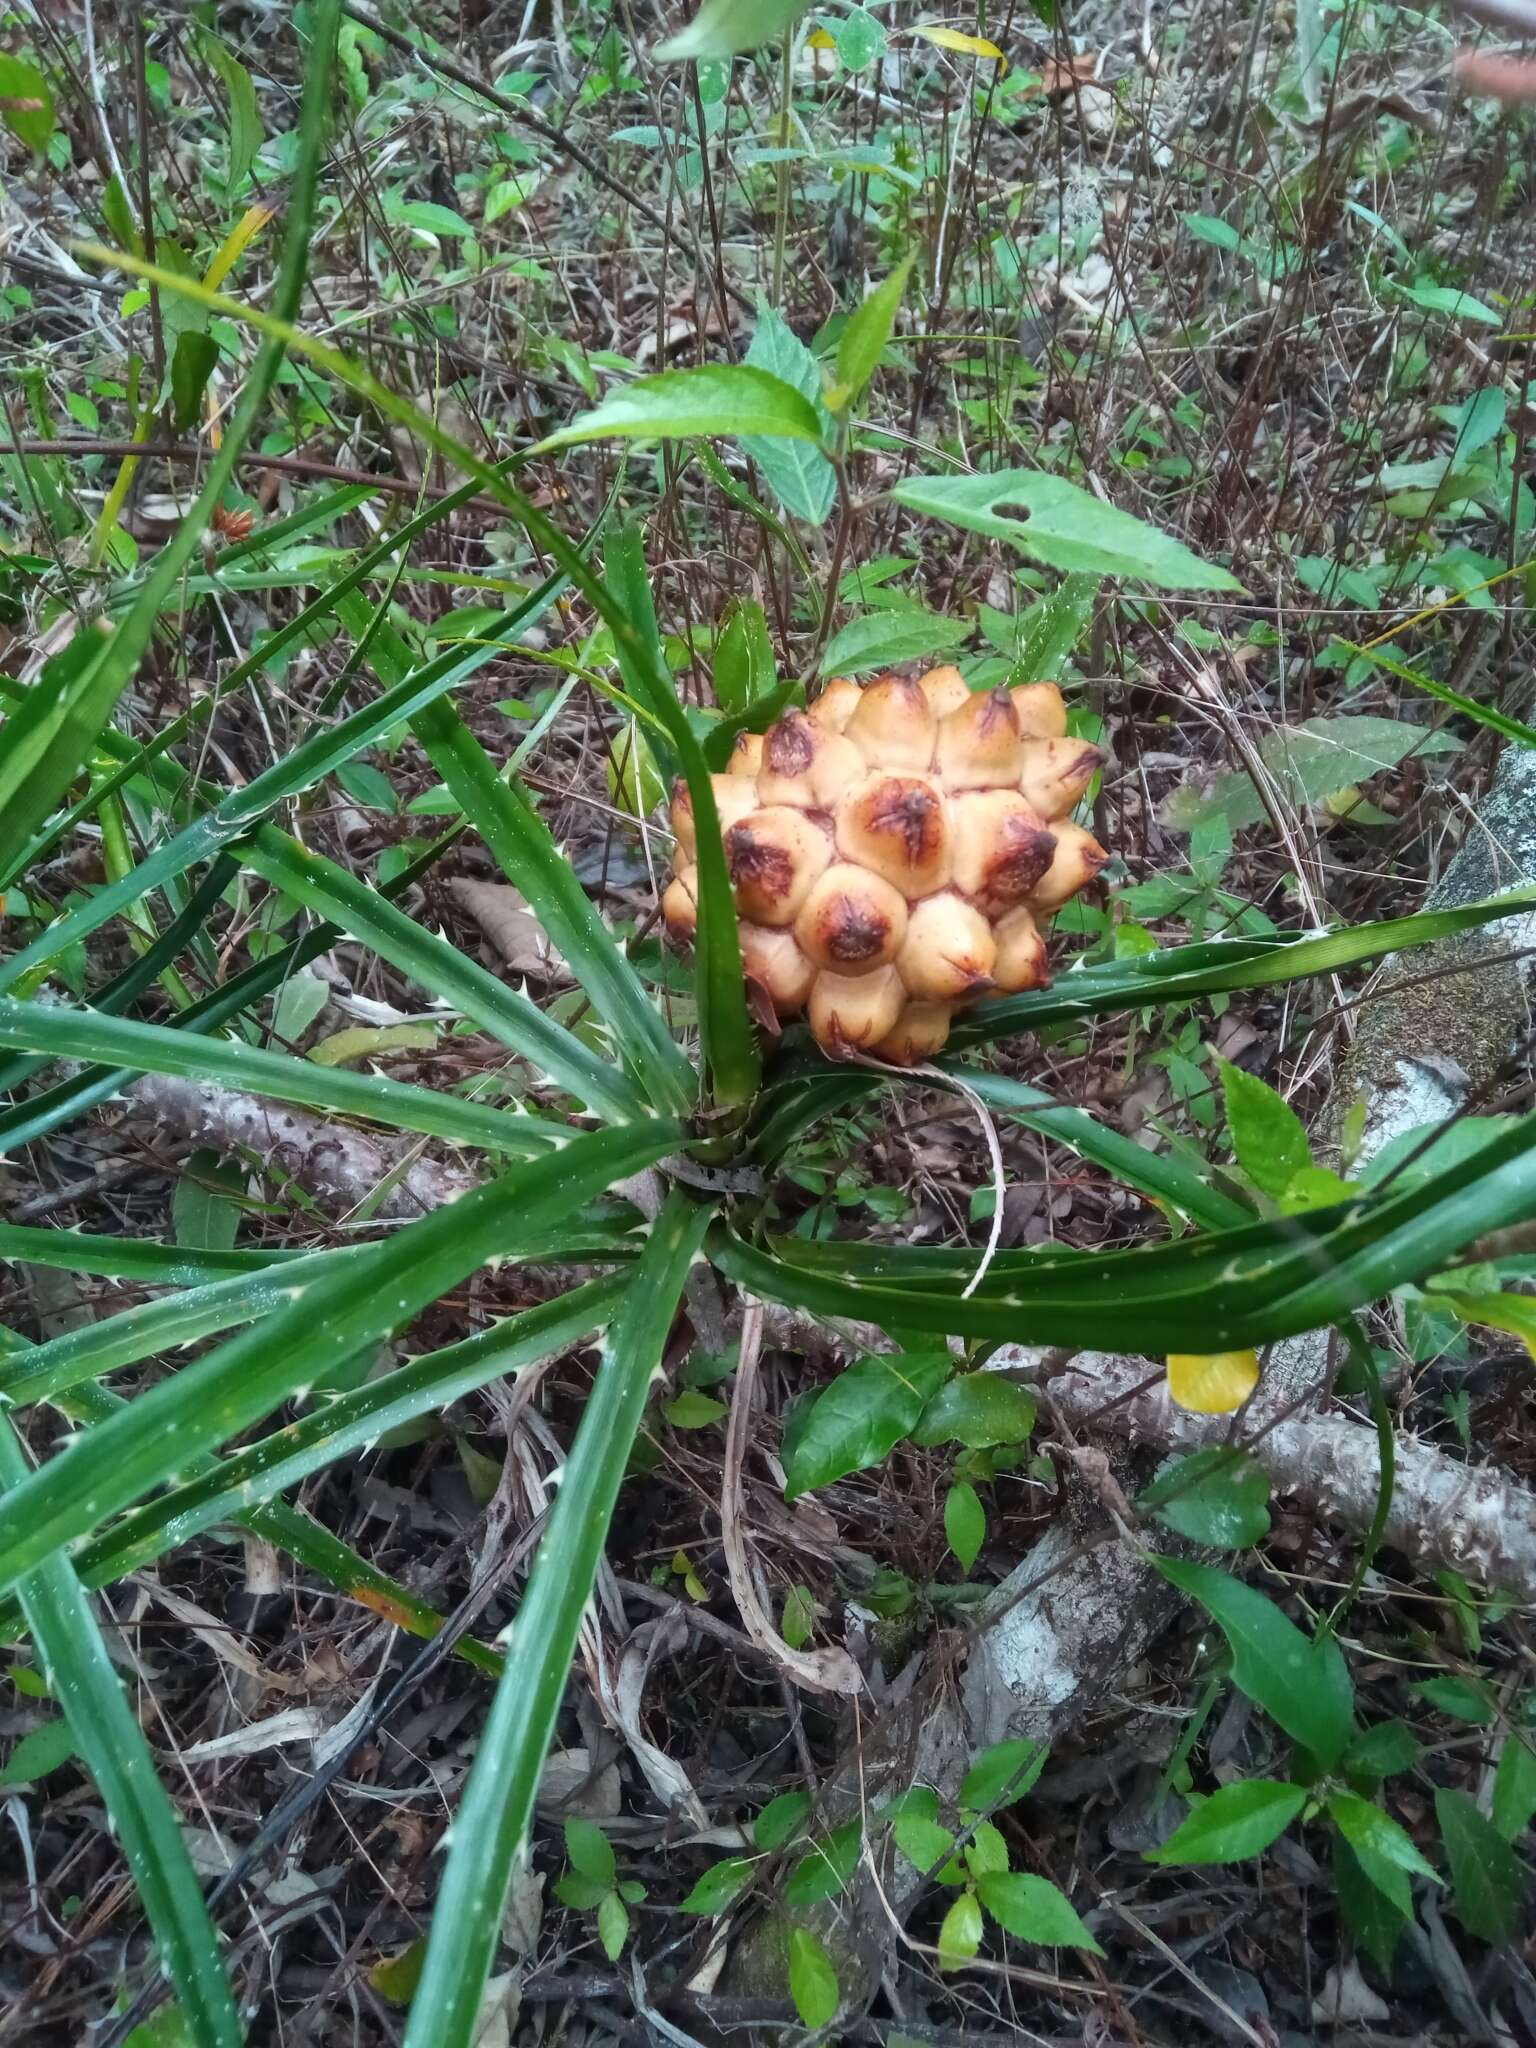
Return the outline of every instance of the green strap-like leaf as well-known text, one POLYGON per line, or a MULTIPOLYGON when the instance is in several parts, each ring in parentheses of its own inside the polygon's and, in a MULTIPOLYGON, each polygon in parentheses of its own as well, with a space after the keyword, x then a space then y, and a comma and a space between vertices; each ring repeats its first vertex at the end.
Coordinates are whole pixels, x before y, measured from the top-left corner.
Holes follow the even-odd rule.
MULTIPOLYGON (((17 1593, 49 1683, 59 1701, 75 1743, 102 1796, 193 2039, 212 2048, 238 2048, 245 2037, 212 1924, 172 1806, 158 1780, 148 1744, 128 1702, 83 1589, 67 1557, 59 1554, 36 1565, 17 1583, 17 1593)), ((0 1414, 0 1507, 32 1479, 8 1418, 0 1414)))
MULTIPOLYGON (((201 493, 159 554, 130 613, 106 637, 98 653, 57 704, 48 741, 19 788, 0 804, 0 887, 13 876, 15 860, 71 782, 144 657, 159 616, 217 508, 264 409, 286 353, 286 341, 275 333, 263 345, 209 466, 201 493)), ((283 248, 273 300, 273 317, 284 324, 295 319, 302 303, 322 155, 331 106, 331 76, 341 15, 340 0, 321 0, 314 17, 292 179, 287 198, 283 248)))
MULTIPOLYGON (((491 1381, 567 1350, 606 1324, 628 1287, 627 1274, 592 1282, 554 1300, 503 1319, 471 1339, 423 1355, 300 1416, 296 1421, 219 1460, 210 1459, 198 1474, 127 1513, 79 1548, 74 1561, 83 1583, 96 1588, 141 1569, 208 1528, 238 1520, 341 1457, 370 1448, 383 1433, 444 1408, 491 1381)), ((126 1405, 102 1388, 78 1387, 60 1402, 67 1412, 97 1422, 126 1405)), ((16 1634, 0 1613, 0 1640, 16 1634)))
POLYGON ((544 1152, 560 1141, 562 1130, 527 1115, 476 1104, 448 1094, 253 1047, 237 1039, 218 1039, 104 1015, 0 998, 0 1046, 108 1063, 117 1068, 211 1081, 272 1099, 366 1118, 394 1127, 522 1157, 544 1152))
POLYGON ((1321 974, 1525 912, 1536 906, 1536 888, 1526 887, 1474 904, 1420 912, 1405 917, 1317 933, 1263 938, 1216 940, 1074 969, 1062 975, 1051 987, 984 1005, 957 1021, 949 1043, 954 1050, 968 1049, 1066 1020, 1250 988, 1270 987, 1321 974))
POLYGON ((624 525, 610 536, 604 555, 611 596, 630 626, 630 639, 617 641, 625 684, 666 728, 687 784, 695 822, 698 920, 695 944, 696 984, 701 1040, 716 1100, 725 1107, 750 1101, 760 1079, 761 1061, 747 1004, 734 902, 708 764, 659 657, 653 652, 657 627, 638 528, 624 525))
POLYGON ((127 1411, 76 1440, 0 1503, 0 1590, 147 1492, 185 1470, 192 1460, 257 1421, 297 1389, 346 1363, 393 1332, 524 1232, 549 1228, 613 1182, 655 1163, 682 1140, 677 1124, 653 1120, 585 1135, 555 1153, 517 1166, 372 1248, 317 1298, 306 1294, 136 1399, 127 1411))
POLYGON ((439 1884, 423 1972, 406 2033, 406 2048, 463 2048, 471 2041, 484 1983, 495 1952, 513 1864, 531 1822, 535 1797, 621 1481, 688 1272, 703 1237, 708 1215, 674 1191, 663 1206, 610 1333, 525 1594, 509 1634, 507 1661, 454 1822, 450 1852, 439 1884))
MULTIPOLYGON (((11 990, 118 914, 240 837, 279 804, 306 791, 436 697, 467 678, 552 601, 565 581, 556 573, 504 620, 498 633, 467 649, 453 645, 372 703, 334 725, 318 731, 242 788, 235 789, 117 882, 105 886, 0 965, 0 992, 11 990)), ((103 749, 114 756, 138 753, 121 735, 103 733, 103 749)))
POLYGON ((445 783, 509 879, 525 897, 554 946, 584 988, 636 1074, 649 1102, 662 1113, 683 1114, 696 1106, 698 1080, 635 971, 626 960, 544 822, 520 788, 499 778, 486 752, 449 703, 440 699, 415 716, 411 725, 445 783))
POLYGON ((332 921, 524 1057, 596 1113, 622 1121, 644 1116, 646 1105, 632 1081, 523 996, 388 903, 376 890, 270 827, 262 827, 240 848, 243 862, 289 896, 332 921))
POLYGON ((1355 1202, 1163 1245, 1102 1254, 1055 1252, 999 1254, 971 1293, 980 1253, 784 1240, 765 1250, 718 1228, 711 1253, 722 1270, 744 1287, 821 1314, 871 1320, 885 1329, 1023 1342, 1117 1348, 1135 1353, 1220 1350, 1264 1343, 1337 1321, 1348 1312, 1440 1269, 1457 1250, 1483 1234, 1536 1216, 1536 1120, 1528 1119, 1495 1137, 1471 1157, 1399 1196, 1355 1202))

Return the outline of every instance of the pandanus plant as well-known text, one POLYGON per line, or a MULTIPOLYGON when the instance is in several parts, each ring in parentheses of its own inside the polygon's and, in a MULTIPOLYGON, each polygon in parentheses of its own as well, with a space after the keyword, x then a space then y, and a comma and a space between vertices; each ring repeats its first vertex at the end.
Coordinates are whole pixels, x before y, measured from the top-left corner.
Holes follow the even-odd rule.
MULTIPOLYGON (((86 631, 28 688, 6 682, 0 744, 0 890, 25 877, 85 819, 110 816, 119 792, 176 827, 0 961, 0 1136, 7 1152, 69 1125, 147 1076, 181 1077, 410 1141, 388 1187, 410 1187, 411 1155, 451 1147, 455 1199, 318 1252, 286 1246, 277 1220, 259 1249, 213 1249, 18 1225, 0 1225, 0 1255, 155 1290, 128 1311, 39 1344, 0 1336, 0 1626, 32 1638, 81 1758, 96 1778, 193 2038, 225 2048, 243 2033, 209 1908, 92 1614, 90 1595, 218 1526, 249 1529, 403 1628, 431 1637, 443 1618, 284 1498, 317 1471, 509 1372, 596 1341, 599 1362, 533 1564, 498 1652, 466 1638, 459 1652, 495 1682, 441 1872, 409 2048, 460 2048, 469 2041, 612 1513, 648 1400, 705 1264, 732 1295, 981 1349, 1004 1339, 1158 1354, 1253 1346, 1336 1319, 1436 1270, 1473 1238, 1536 1213, 1536 1126, 1527 1120, 1415 1187, 1280 1217, 986 1062, 991 1046, 1018 1054, 1038 1029, 1301 980, 1507 914, 1527 897, 1324 932, 1214 941, 1044 973, 1039 926, 1102 858, 1069 814, 1098 757, 1065 735, 1053 686, 974 695, 953 671, 825 690, 699 731, 663 662, 638 531, 607 529, 603 572, 511 482, 344 357, 295 330, 339 12, 321 0, 274 310, 257 315, 123 251, 113 261, 251 322, 267 336, 193 512, 102 633, 86 631), (285 347, 401 420, 467 475, 465 486, 361 554, 263 650, 339 622, 377 691, 232 792, 198 783, 170 761, 186 717, 139 745, 111 723, 263 405, 285 347), (784 1159, 815 1123, 893 1085, 932 1089, 938 1077, 1141 1192, 1181 1233, 1125 1252, 1002 1251, 980 1271, 977 1251, 784 1235, 775 1193, 784 1159), (691 936, 696 1010, 684 1031, 586 893, 511 763, 494 761, 452 704, 452 692, 570 589, 612 633, 623 706, 679 781, 670 919, 691 936), (382 963, 512 1056, 513 1107, 265 1049, 266 1004, 305 963, 343 943, 382 963), (496 496, 554 568, 499 629, 420 663, 390 625, 391 559, 474 492, 496 496), (462 820, 388 883, 373 888, 275 823, 277 813, 405 726, 444 780, 462 820), (580 1029, 559 1022, 403 907, 410 887, 470 831, 530 904, 587 999, 580 1029), (408 1349, 417 1320, 482 1267, 594 1271, 571 1289, 367 1378, 385 1343, 408 1349), (302 935, 233 970, 207 931, 235 883, 245 902, 264 885, 311 919, 302 935), (127 918, 139 951, 83 1000, 64 1000, 57 980, 105 926, 127 918), (127 1399, 105 1376, 231 1330, 127 1399), (46 1405, 72 1426, 34 1429, 31 1458, 9 1418, 46 1405)), ((329 498, 284 531, 338 516, 329 498)), ((225 697, 255 671, 255 657, 222 679, 225 697)))

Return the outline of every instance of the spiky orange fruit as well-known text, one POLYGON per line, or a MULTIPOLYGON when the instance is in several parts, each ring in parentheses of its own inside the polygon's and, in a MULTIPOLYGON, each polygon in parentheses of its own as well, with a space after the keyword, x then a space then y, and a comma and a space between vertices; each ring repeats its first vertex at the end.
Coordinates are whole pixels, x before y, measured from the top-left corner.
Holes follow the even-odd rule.
MULTIPOLYGON (((740 925, 745 970, 781 1019, 804 1012, 820 1045, 835 1058, 857 1052, 909 1066, 942 1049, 955 1011, 988 992, 1013 993, 1048 984, 1044 924, 1104 866, 1106 851, 1069 816, 1103 759, 1100 748, 1068 738, 1061 692, 1050 682, 972 693, 957 669, 939 666, 914 680, 892 674, 868 683, 832 680, 806 712, 792 711, 761 736, 742 736, 726 774, 712 778, 740 925)), ((681 782, 673 792, 674 878, 662 898, 667 927, 676 942, 691 942, 696 922, 696 834, 691 804, 681 782)))

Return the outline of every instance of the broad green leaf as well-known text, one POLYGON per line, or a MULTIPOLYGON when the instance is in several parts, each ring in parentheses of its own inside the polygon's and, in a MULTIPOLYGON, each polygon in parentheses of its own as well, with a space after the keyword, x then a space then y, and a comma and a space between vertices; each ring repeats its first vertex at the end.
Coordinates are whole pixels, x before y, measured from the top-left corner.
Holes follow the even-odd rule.
POLYGON ((611 1888, 616 1879, 615 1859, 611 1845, 602 1830, 589 1820, 579 1816, 570 1816, 563 1822, 567 1856, 572 1869, 592 1882, 611 1888))
POLYGON ((967 1481, 957 1481, 950 1488, 945 1500, 944 1521, 947 1543, 966 1574, 972 1569, 986 1536, 986 1520, 984 1508, 976 1491, 967 1481))
POLYGON ((1058 681, 1091 621, 1103 578, 1096 575, 1074 574, 1066 576, 1056 590, 1030 607, 1018 620, 1017 652, 1008 682, 1058 681))
POLYGON ((1454 287, 1442 286, 1424 280, 1405 285, 1395 280, 1386 280, 1389 290, 1423 310, 1443 314, 1451 318, 1470 319, 1492 327, 1504 326, 1504 316, 1475 297, 1454 287))
POLYGON ((785 1900, 792 1906, 805 1906, 835 1897, 845 1888, 858 1862, 862 1844, 862 1823, 856 1818, 815 1843, 795 1864, 785 1885, 785 1900))
POLYGON ((966 1867, 973 1877, 1006 1873, 1010 1867, 1008 1846, 1005 1838, 996 1826, 986 1821, 979 1821, 974 1826, 971 1840, 965 1851, 966 1867))
POLYGON ((177 1243, 197 1249, 227 1250, 234 1245, 242 1213, 236 1197, 243 1191, 245 1175, 237 1168, 225 1165, 214 1152, 197 1152, 183 1162, 172 1196, 172 1217, 177 1243))
POLYGON ((1318 1644, 1303 1634, 1268 1598, 1224 1572, 1183 1559, 1154 1555, 1150 1561, 1175 1587, 1200 1603, 1220 1626, 1231 1649, 1234 1682, 1326 1769, 1336 1763, 1353 1731, 1353 1687, 1343 1655, 1333 1637, 1318 1644))
POLYGON ((750 1881, 755 1865, 749 1858, 730 1858, 717 1863, 702 1875, 681 1903, 680 1911, 713 1917, 726 1910, 750 1881))
POLYGON ((1353 1738, 1345 1751, 1341 1766, 1346 1772, 1355 1773, 1377 1780, 1415 1768, 1422 1757, 1422 1748, 1405 1723, 1395 1719, 1378 1723, 1353 1738))
POLYGON ((401 1950, 370 1967, 367 1972, 368 1981, 373 1990, 391 2004, 402 2006, 408 2005, 419 1983, 421 1967, 425 1952, 425 1938, 418 1937, 401 1950))
POLYGON ((597 1926, 601 1945, 610 1962, 616 1961, 622 1952, 629 1933, 630 1921, 628 1910, 617 1891, 609 1891, 599 1904, 597 1910, 597 1926))
POLYGON ((1229 1414, 1243 1405, 1259 1382, 1260 1368, 1256 1352, 1249 1347, 1213 1353, 1170 1353, 1167 1359, 1167 1383, 1169 1396, 1176 1406, 1194 1414, 1229 1414))
MULTIPOLYGON (((1313 806, 1368 777, 1397 767, 1410 753, 1417 759, 1458 751, 1462 743, 1452 734, 1365 713, 1312 718, 1295 727, 1274 727, 1259 738, 1257 751, 1271 776, 1298 807, 1313 806)), ((1165 800, 1159 815, 1173 830, 1187 832, 1209 817, 1222 816, 1233 830, 1268 822, 1269 812, 1251 777, 1242 770, 1218 777, 1208 790, 1193 781, 1182 785, 1165 800)))
POLYGON ((1064 1894, 1050 1881, 1025 1873, 996 1873, 981 1876, 977 1888, 984 1908, 1010 1936, 1041 1946, 1079 1948, 1095 1955, 1104 1953, 1064 1894))
POLYGON ((838 344, 834 385, 827 395, 827 402, 834 411, 844 412, 861 397, 871 379, 890 337, 915 257, 910 254, 850 313, 838 344))
POLYGON ((916 1444, 930 1446, 954 1440, 971 1449, 982 1449, 1025 1442, 1033 1430, 1037 1407, 1033 1393, 1000 1373, 982 1370, 956 1374, 937 1390, 910 1434, 916 1444))
POLYGON ((1269 1475, 1249 1453, 1213 1445, 1172 1461, 1137 1498, 1137 1506, 1153 1511, 1164 1525, 1193 1541, 1217 1549, 1241 1549, 1262 1541, 1269 1531, 1269 1475))
POLYGON ((0 120, 19 140, 39 154, 45 150, 55 127, 54 103, 46 78, 36 66, 21 57, 0 53, 0 120))
MULTIPOLYGON (((1347 1926, 1355 1941, 1384 1970, 1389 1969, 1408 1916, 1382 1890, 1342 1835, 1335 1832, 1332 1843, 1333 1885, 1347 1926)), ((1400 1882, 1401 1873, 1388 1882, 1400 1882)))
POLYGON ((291 1392, 378 1342, 504 1247, 513 1231, 551 1225, 628 1173, 654 1163, 681 1140, 678 1126, 658 1121, 587 1134, 551 1155, 520 1165, 393 1235, 350 1264, 320 1302, 307 1294, 138 1397, 116 1417, 80 1436, 0 1501, 0 1589, 179 1471, 200 1451, 209 1450, 264 1416, 291 1392))
POLYGON ((867 69, 883 57, 888 46, 888 37, 883 23, 864 6, 855 5, 835 28, 835 40, 839 58, 845 69, 854 73, 867 69))
POLYGON ((722 1420, 728 1412, 725 1402, 694 1389, 685 1389, 673 1399, 665 1404, 663 1410, 667 1420, 673 1427, 685 1430, 692 1430, 710 1427, 722 1420))
POLYGON ((1175 539, 1061 477, 1045 472, 1019 469, 973 475, 913 478, 893 489, 892 498, 912 511, 1011 543, 1033 559, 1063 571, 1141 581, 1163 589, 1241 589, 1227 570, 1205 562, 1175 539), (1024 517, 1008 517, 1003 507, 1018 507, 1024 517))
POLYGON ((200 51, 217 72, 224 86, 229 105, 229 150, 226 187, 231 194, 237 191, 250 171, 263 140, 264 132, 255 86, 248 70, 218 36, 205 29, 198 33, 197 40, 200 51))
POLYGON ((832 637, 818 664, 823 674, 857 677, 910 660, 928 658, 960 645, 970 638, 975 627, 969 621, 946 618, 919 608, 874 612, 850 622, 832 637))
POLYGON ((937 1943, 940 1970, 950 1970, 962 1967, 978 1953, 983 1933, 983 1922, 981 1908, 974 1894, 967 1890, 957 1898, 946 1914, 940 1928, 937 1943))
POLYGON ((210 335, 191 329, 185 329, 177 335, 170 371, 173 424, 178 433, 186 433, 199 420, 204 392, 218 361, 218 345, 210 335))
POLYGON ((810 0, 705 0, 696 16, 682 31, 658 45, 653 54, 658 62, 673 62, 721 57, 752 50, 790 30, 810 0))
POLYGON ((1487 1819, 1464 1791, 1441 1787, 1435 1791, 1435 1809, 1450 1868, 1453 1906, 1459 1920, 1477 1938, 1496 1944, 1512 1939, 1522 1922, 1525 1886, 1524 1871, 1501 1831, 1487 1819))
POLYGON ((1469 1293, 1436 1287, 1431 1297, 1434 1303, 1448 1307, 1462 1322, 1494 1329, 1516 1336, 1532 1356, 1536 1358, 1536 1297, 1507 1290, 1490 1293, 1469 1293))
POLYGON ((955 1838, 951 1831, 922 1813, 904 1812, 896 1816, 892 1823, 892 1835, 900 1852, 913 1867, 925 1874, 935 1870, 954 1852, 955 1838))
POLYGON ((872 1354, 841 1373, 818 1396, 794 1449, 786 1479, 786 1498, 791 1500, 857 1470, 879 1464, 899 1440, 910 1434, 931 1397, 953 1367, 948 1353, 938 1352, 872 1354))
POLYGON ((1473 1726, 1490 1726, 1497 1716, 1496 1698, 1488 1686, 1475 1680, 1448 1675, 1419 1682, 1412 1688, 1415 1694, 1438 1711, 1473 1726))
POLYGON ((1014 1739, 993 1745, 979 1755, 969 1768, 961 1787, 961 1803, 969 1810, 987 1812, 1015 1803, 1032 1789, 1049 1757, 1049 1744, 1029 1739, 1014 1739))
POLYGON ((810 1930, 797 1926, 791 1928, 789 1936, 789 1984, 791 1996, 802 2023, 809 2029, 818 2030, 831 2024, 838 2012, 840 1995, 836 1970, 825 1948, 810 1930))
POLYGON ((0 1788, 21 1788, 31 1785, 58 1769, 76 1755, 76 1743, 67 1719, 58 1716, 44 1721, 23 1735, 11 1749, 0 1769, 0 1788))
POLYGON ((1296 1175, 1311 1164, 1310 1148, 1302 1122, 1280 1095, 1260 1078, 1218 1057, 1225 1106, 1233 1147, 1239 1165, 1255 1185, 1276 1199, 1283 1195, 1296 1175))
POLYGON ((1505 1841, 1513 1842, 1527 1827, 1536 1811, 1536 1749, 1521 1729, 1512 1728, 1504 1739, 1495 1776, 1492 1801, 1492 1822, 1505 1841))
POLYGON ((712 655, 716 701, 726 713, 741 714, 778 689, 778 678, 764 608, 754 599, 734 598, 728 602, 712 655))
POLYGON ((823 428, 814 408, 801 392, 764 370, 744 365, 705 365, 690 369, 661 371, 613 389, 602 402, 538 444, 533 453, 606 437, 649 440, 701 437, 774 436, 820 443, 823 428))
POLYGON ((1372 1882, 1405 1914, 1410 1907, 1409 1875, 1421 1875, 1438 1882, 1438 1874, 1421 1854, 1401 1826, 1376 1803, 1349 1792, 1335 1791, 1328 1796, 1327 1810, 1372 1882))
MULTIPOLYGON (((836 472, 820 447, 778 436, 743 436, 741 450, 751 458, 785 511, 819 526, 825 523, 836 500, 836 472)), ((821 365, 776 309, 764 305, 760 310, 745 358, 747 365, 765 371, 800 393, 817 412, 822 441, 830 443, 834 429, 822 401, 821 365)))
MULTIPOLYGON (((516 1645, 507 1659, 454 1820, 451 1847, 438 1885, 423 1977, 405 2034, 406 2048, 443 2048, 469 2040, 498 1940, 513 1866, 532 1821, 535 1800, 619 1490, 689 1270, 700 1246, 707 1215, 674 1190, 663 1205, 601 1359, 511 1633, 516 1645)), ((615 1133, 596 1133, 592 1142, 612 1143, 615 1133)))
POLYGON ((781 1848, 799 1832, 810 1811, 811 1805, 810 1795, 801 1789, 779 1795, 768 1803, 755 1818, 753 1825, 753 1842, 758 1849, 768 1852, 781 1848))
POLYGON ((1303 1808, 1309 1795, 1306 1787, 1286 1782, 1255 1779, 1225 1785, 1199 1804, 1165 1844, 1147 1853, 1147 1860, 1168 1865, 1224 1864, 1259 1855, 1273 1843, 1303 1808))

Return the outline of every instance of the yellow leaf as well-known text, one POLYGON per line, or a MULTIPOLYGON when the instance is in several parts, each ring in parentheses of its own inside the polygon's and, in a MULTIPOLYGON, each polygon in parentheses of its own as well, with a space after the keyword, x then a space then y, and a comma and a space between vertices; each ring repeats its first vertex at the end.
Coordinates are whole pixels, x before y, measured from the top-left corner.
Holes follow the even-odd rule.
POLYGON ((1536 1360, 1536 1298, 1507 1291, 1481 1294, 1460 1293, 1435 1288, 1427 1295, 1430 1301, 1447 1304, 1461 1321, 1499 1330, 1517 1337, 1536 1360))
POLYGON ((819 50, 835 50, 837 46, 835 39, 825 27, 818 27, 806 38, 806 47, 819 50))
POLYGON ((1212 1354, 1170 1354, 1167 1359, 1167 1381, 1170 1397, 1176 1405, 1190 1412, 1204 1414, 1226 1414, 1240 1407, 1258 1383, 1259 1367, 1256 1353, 1250 1349, 1212 1354))
POLYGON ((310 1060, 323 1066, 335 1067, 393 1052, 432 1050, 437 1042, 437 1031, 430 1025, 399 1024, 381 1027, 349 1027, 331 1035, 312 1048, 308 1055, 310 1060))
POLYGON ((211 290, 216 290, 228 275, 248 245, 273 217, 273 209, 256 203, 248 208, 226 238, 215 255, 205 275, 204 283, 211 290))
POLYGON ((1008 61, 998 46, 989 40, 940 25, 920 25, 911 32, 940 47, 995 61, 1006 70, 1008 61))

